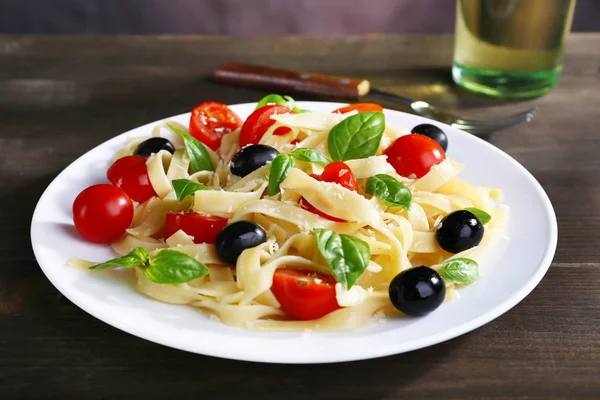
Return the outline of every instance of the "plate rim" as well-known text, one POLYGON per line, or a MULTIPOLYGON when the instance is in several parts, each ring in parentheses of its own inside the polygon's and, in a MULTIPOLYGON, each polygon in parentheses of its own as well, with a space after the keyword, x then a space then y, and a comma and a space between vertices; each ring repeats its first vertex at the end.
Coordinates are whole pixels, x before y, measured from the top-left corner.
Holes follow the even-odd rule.
MULTIPOLYGON (((550 267, 557 248, 558 236, 558 224, 555 212, 549 197, 537 179, 521 164, 510 155, 485 140, 438 121, 388 108, 383 111, 391 112, 418 118, 452 130, 454 134, 465 135, 478 141, 490 151, 498 153, 517 168, 535 190, 544 206, 544 214, 549 227, 545 251, 534 272, 524 285, 512 293, 503 301, 494 307, 486 310, 483 314, 451 329, 446 329, 417 341, 409 342, 408 346, 404 345, 400 350, 388 347, 376 348, 358 353, 326 355, 317 359, 306 360, 290 359, 285 356, 274 356, 270 353, 257 355, 253 353, 229 353, 227 349, 221 348, 217 352, 206 346, 201 352, 168 340, 160 335, 151 335, 146 331, 131 324, 105 317, 104 313, 88 303, 73 296, 62 282, 50 274, 42 264, 34 240, 34 229, 37 215, 49 192, 50 187, 73 165, 92 152, 123 136, 131 134, 134 130, 155 125, 168 119, 188 117, 190 112, 165 117, 130 129, 107 140, 90 149, 63 168, 46 188, 38 200, 31 218, 30 237, 33 253, 40 268, 46 277, 58 291, 76 306, 97 319, 124 332, 148 341, 180 350, 208 356, 244 361, 284 364, 314 364, 357 361, 404 353, 427 347, 450 340, 474 330, 501 316, 522 301, 541 281, 550 267)), ((322 106, 344 106, 348 103, 310 101, 298 101, 297 105, 309 108, 313 103, 322 106)), ((230 104, 229 107, 247 107, 257 104, 256 102, 230 104)))

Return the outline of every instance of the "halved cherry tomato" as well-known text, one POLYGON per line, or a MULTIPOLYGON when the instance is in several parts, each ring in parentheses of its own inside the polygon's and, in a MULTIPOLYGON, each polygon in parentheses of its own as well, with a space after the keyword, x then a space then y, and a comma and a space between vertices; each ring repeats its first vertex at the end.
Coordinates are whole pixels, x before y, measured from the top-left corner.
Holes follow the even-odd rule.
POLYGON ((277 269, 273 276, 273 284, 271 289, 276 298, 281 305, 282 309, 295 319, 304 320, 310 320, 322 317, 340 308, 341 308, 337 302, 335 289, 336 281, 331 277, 305 271, 290 269, 277 269))
MULTIPOLYGON (((358 184, 354 175, 348 165, 342 162, 332 162, 325 167, 321 175, 317 175, 311 174, 311 177, 323 182, 330 182, 339 184, 347 189, 358 192, 358 184)), ((320 216, 336 222, 344 222, 344 220, 327 214, 317 209, 305 199, 301 198, 303 208, 320 216)))
POLYGON ((383 111, 383 107, 381 105, 374 103, 356 103, 334 110, 333 113, 343 114, 347 113, 351 111, 356 111, 360 113, 362 112, 379 111, 383 111))
POLYGON ((189 127, 190 127, 190 134, 213 150, 217 150, 220 146, 223 136, 239 128, 242 124, 242 119, 224 104, 216 102, 204 102, 192 110, 189 127))
POLYGON ((300 200, 301 202, 301 207, 306 210, 325 218, 335 222, 345 222, 345 220, 329 215, 319 210, 302 197, 300 200))
POLYGON ((195 213, 173 212, 166 213, 165 234, 167 238, 176 232, 181 229, 187 234, 193 237, 194 243, 204 243, 215 244, 217 235, 227 223, 227 219, 215 216, 206 215, 195 213))
POLYGON ((428 173, 432 166, 440 163, 446 158, 445 153, 441 146, 434 140, 426 136, 418 134, 409 134, 400 137, 390 146, 383 153, 388 157, 387 161, 393 166, 397 173, 408 178, 413 173, 418 179, 428 173))
POLYGON ((353 191, 358 192, 358 184, 356 179, 353 173, 350 168, 347 164, 343 162, 338 161, 327 164, 320 176, 318 180, 325 182, 331 182, 339 184, 345 188, 353 191))
POLYGON ((99 184, 87 188, 78 195, 73 204, 73 220, 76 228, 81 235, 88 241, 99 243, 109 243, 119 238, 131 224, 133 217, 133 205, 131 200, 127 194, 121 189, 115 186, 108 184, 99 184))
POLYGON ((146 163, 146 158, 136 155, 131 155, 116 160, 107 171, 107 178, 112 184, 120 188, 126 192, 132 200, 139 202, 143 202, 152 197, 157 195, 150 181, 146 163))
MULTIPOLYGON (((267 105, 256 110, 247 118, 241 128, 239 142, 240 140, 240 147, 243 147, 249 144, 258 144, 261 138, 266 132, 276 121, 270 118, 272 115, 281 114, 285 114, 293 112, 289 108, 279 105, 267 105)), ((290 128, 281 126, 275 130, 274 135, 286 135, 290 130, 290 128)))

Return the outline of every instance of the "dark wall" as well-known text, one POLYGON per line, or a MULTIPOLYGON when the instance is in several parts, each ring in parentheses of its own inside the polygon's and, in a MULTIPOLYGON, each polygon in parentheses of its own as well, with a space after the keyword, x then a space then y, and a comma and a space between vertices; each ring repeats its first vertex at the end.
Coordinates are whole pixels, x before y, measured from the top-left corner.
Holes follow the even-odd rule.
MULTIPOLYGON (((448 33, 454 30, 455 0, 0 0, 0 33, 113 34, 153 34, 157 33, 259 35, 305 34, 417 33, 448 33)), ((573 31, 600 31, 600 0, 578 0, 573 27, 573 31)))

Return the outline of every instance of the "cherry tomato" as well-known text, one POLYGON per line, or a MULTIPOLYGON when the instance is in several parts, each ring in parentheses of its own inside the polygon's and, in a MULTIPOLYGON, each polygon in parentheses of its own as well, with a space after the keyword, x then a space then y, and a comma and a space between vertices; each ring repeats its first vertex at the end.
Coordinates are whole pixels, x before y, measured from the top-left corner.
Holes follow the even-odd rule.
POLYGON ((200 214, 196 213, 168 212, 166 215, 165 234, 167 238, 176 232, 181 229, 187 234, 193 237, 194 243, 204 243, 215 244, 217 235, 227 224, 228 220, 220 217, 200 214))
MULTIPOLYGON (((249 116, 241 127, 240 136, 240 147, 243 147, 249 144, 258 144, 261 138, 266 132, 276 121, 270 118, 272 115, 289 113, 293 112, 289 108, 279 105, 267 105, 256 110, 249 116)), ((280 127, 275 130, 274 135, 286 135, 291 129, 287 127, 280 127)))
POLYGON ((345 222, 345 220, 329 215, 319 210, 311 204, 306 200, 306 199, 302 198, 301 199, 302 205, 301 203, 302 208, 313 213, 330 220, 336 222, 345 222))
MULTIPOLYGON (((311 177, 323 182, 331 182, 339 184, 347 189, 358 192, 358 184, 356 179, 350 168, 344 162, 332 162, 325 167, 323 172, 319 175, 311 174, 311 177)), ((344 222, 344 220, 327 214, 317 209, 302 197, 302 207, 307 210, 335 222, 344 222)))
POLYGON ((223 136, 232 132, 239 128, 242 124, 242 119, 224 104, 216 102, 204 102, 192 110, 189 127, 190 127, 190 134, 213 150, 217 150, 220 146, 223 136))
POLYGON ((131 200, 127 194, 118 187, 108 184, 99 184, 87 188, 78 195, 73 204, 73 220, 76 228, 81 235, 88 241, 99 243, 109 243, 119 238, 131 224, 133 217, 133 205, 131 200))
POLYGON ((334 110, 333 113, 343 114, 347 113, 351 111, 358 111, 359 113, 364 112, 375 111, 379 111, 379 112, 383 111, 383 107, 381 105, 374 103, 358 103, 350 105, 334 110))
POLYGON ((277 269, 273 276, 273 284, 271 290, 281 305, 282 309, 295 319, 304 320, 310 320, 322 317, 340 308, 337 302, 335 288, 336 280, 330 277, 309 272, 291 269, 277 269))
POLYGON ((112 184, 125 191, 133 201, 143 202, 152 197, 157 195, 151 184, 147 169, 146 160, 143 156, 131 155, 116 160, 107 171, 107 178, 112 184))
POLYGON ((426 136, 417 134, 409 134, 398 138, 395 142, 383 152, 388 157, 388 161, 395 169, 397 173, 408 178, 413 173, 418 179, 427 174, 432 166, 440 163, 446 158, 445 153, 441 146, 434 140, 426 136))
POLYGON ((356 179, 353 173, 348 165, 343 162, 338 161, 327 164, 320 176, 318 180, 325 182, 331 182, 339 184, 345 188, 353 191, 358 192, 358 184, 356 179))

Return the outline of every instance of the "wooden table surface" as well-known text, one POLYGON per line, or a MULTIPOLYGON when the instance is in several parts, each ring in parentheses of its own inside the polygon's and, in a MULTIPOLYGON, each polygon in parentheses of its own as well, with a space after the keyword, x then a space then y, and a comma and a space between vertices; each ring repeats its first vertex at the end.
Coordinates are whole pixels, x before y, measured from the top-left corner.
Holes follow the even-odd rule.
POLYGON ((600 34, 571 35, 567 48, 564 75, 553 93, 530 102, 539 105, 539 113, 531 123, 492 135, 488 140, 521 162, 539 180, 553 202, 559 222, 559 244, 552 266, 540 285, 521 304, 485 326, 451 341, 409 353, 366 361, 325 365, 268 365, 211 358, 163 347, 126 334, 88 315, 63 297, 43 275, 31 251, 29 229, 33 208, 44 189, 63 168, 89 149, 120 133, 153 120, 188 111, 205 99, 233 103, 256 101, 264 92, 222 86, 208 80, 212 67, 234 60, 367 78, 379 87, 475 114, 488 115, 524 108, 525 104, 508 104, 479 98, 457 90, 451 80, 452 38, 447 36, 394 36, 250 38, 153 36, 136 37, 0 36, 0 252, 0 398, 63 398, 69 395, 85 398, 222 398, 225 394, 246 399, 426 399, 600 399, 600 89, 600 34))

